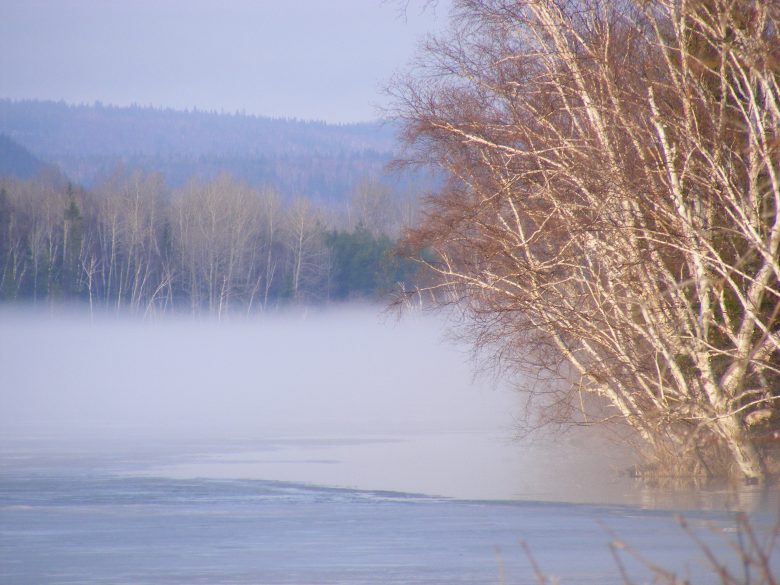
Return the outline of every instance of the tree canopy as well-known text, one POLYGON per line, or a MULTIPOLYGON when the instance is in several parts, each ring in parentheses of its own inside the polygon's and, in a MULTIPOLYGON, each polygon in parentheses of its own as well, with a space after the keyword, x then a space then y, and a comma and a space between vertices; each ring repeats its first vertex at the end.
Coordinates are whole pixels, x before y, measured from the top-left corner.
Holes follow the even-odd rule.
MULTIPOLYGON (((210 181, 193 179, 172 192, 158 173, 118 170, 92 190, 53 183, 41 177, 30 179, 0 178, 0 300, 41 302, 60 301, 86 301, 91 307, 144 313, 174 309, 221 314, 236 311, 254 311, 284 303, 319 303, 358 298, 377 301, 389 292, 398 281, 411 277, 409 266, 392 253, 403 211, 413 202, 393 197, 387 189, 377 191, 384 194, 379 211, 370 206, 326 207, 301 197, 288 202, 273 188, 258 189, 224 174, 210 181), (362 226, 368 222, 375 226, 372 232, 362 226)), ((371 201, 371 192, 360 191, 360 201, 371 201)))
POLYGON ((460 304, 471 318, 476 341, 517 366, 566 381, 552 400, 566 416, 584 422, 620 420, 634 428, 644 454, 666 463, 667 469, 706 474, 737 473, 752 481, 765 477, 776 458, 780 424, 780 47, 778 3, 743 0, 580 0, 455 0, 452 35, 429 42, 415 69, 396 86, 398 118, 403 124, 413 160, 445 170, 449 182, 428 200, 421 225, 407 236, 406 245, 437 279, 429 288, 441 302, 460 304))

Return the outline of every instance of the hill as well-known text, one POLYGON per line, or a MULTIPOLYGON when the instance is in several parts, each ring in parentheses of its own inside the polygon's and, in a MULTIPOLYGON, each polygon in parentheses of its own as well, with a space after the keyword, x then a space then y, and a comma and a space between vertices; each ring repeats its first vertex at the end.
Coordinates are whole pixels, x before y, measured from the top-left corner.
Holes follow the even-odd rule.
POLYGON ((0 134, 0 175, 28 179, 45 172, 57 172, 52 166, 45 163, 36 157, 28 150, 5 134, 0 134))
POLYGON ((396 148, 392 127, 376 123, 338 125, 291 119, 276 119, 240 114, 162 109, 150 107, 112 107, 97 103, 90 105, 69 105, 62 102, 0 99, 0 131, 41 159, 57 164, 73 181, 89 186, 109 174, 117 165, 161 172, 171 186, 177 186, 192 177, 212 178, 224 170, 253 185, 272 184, 285 196, 303 195, 316 200, 341 200, 361 178, 380 175, 396 148))

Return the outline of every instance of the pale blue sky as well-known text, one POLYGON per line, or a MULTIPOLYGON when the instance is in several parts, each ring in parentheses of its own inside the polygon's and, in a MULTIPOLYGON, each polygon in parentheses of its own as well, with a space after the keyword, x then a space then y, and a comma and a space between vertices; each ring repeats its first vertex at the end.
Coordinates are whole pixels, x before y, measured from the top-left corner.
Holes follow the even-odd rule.
POLYGON ((426 0, 409 0, 405 18, 400 12, 404 2, 376 0, 122 0, 0 0, 0 97, 52 99, 75 103, 99 101, 117 105, 133 104, 235 111, 262 115, 343 122, 363 121, 377 117, 376 106, 386 102, 380 90, 395 70, 409 61, 426 33, 446 25, 447 2, 422 10, 426 0))

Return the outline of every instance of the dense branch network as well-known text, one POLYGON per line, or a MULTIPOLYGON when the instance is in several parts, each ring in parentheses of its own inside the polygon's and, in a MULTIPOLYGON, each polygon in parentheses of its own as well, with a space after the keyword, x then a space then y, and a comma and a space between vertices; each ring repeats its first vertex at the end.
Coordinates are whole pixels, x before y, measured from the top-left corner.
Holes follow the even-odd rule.
POLYGON ((376 299, 410 276, 411 267, 390 252, 400 225, 413 215, 413 197, 405 198, 374 178, 358 182, 341 206, 318 205, 306 198, 284 200, 274 188, 254 188, 225 174, 207 181, 194 179, 172 192, 157 173, 119 170, 89 191, 40 177, 27 180, 0 178, 0 300, 37 303, 85 301, 94 310, 112 309, 146 314, 172 310, 212 313, 219 316, 234 312, 252 312, 287 303, 319 303, 353 298, 376 299))
POLYGON ((433 287, 440 300, 458 302, 470 313, 481 343, 498 343, 499 351, 569 378, 568 394, 593 396, 607 419, 615 413, 633 427, 655 456, 671 458, 709 474, 735 470, 748 478, 765 477, 780 419, 780 214, 780 11, 775 3, 716 0, 642 2, 463 0, 455 3, 453 37, 432 42, 420 67, 398 86, 399 115, 418 160, 448 170, 449 184, 429 200, 424 221, 407 239, 407 246, 438 277, 433 287))

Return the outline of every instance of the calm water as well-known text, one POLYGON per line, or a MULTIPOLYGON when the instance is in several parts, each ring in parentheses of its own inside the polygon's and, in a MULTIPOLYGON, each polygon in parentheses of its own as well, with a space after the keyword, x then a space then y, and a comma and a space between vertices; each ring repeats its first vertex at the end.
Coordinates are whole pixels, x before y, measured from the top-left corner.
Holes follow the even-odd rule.
MULTIPOLYGON (((6 442, 0 484, 0 582, 11 585, 104 583, 108 584, 239 583, 419 584, 529 582, 533 570, 518 541, 525 539, 545 572, 560 577, 563 583, 606 584, 622 582, 607 544, 617 536, 653 561, 708 584, 702 555, 679 527, 672 509, 645 509, 637 505, 580 504, 513 500, 463 499, 388 491, 313 486, 309 483, 240 478, 254 460, 257 474, 266 469, 257 454, 316 479, 323 466, 338 466, 339 462, 314 458, 320 453, 381 444, 382 440, 296 440, 294 449, 278 442, 254 443, 252 450, 230 456, 213 444, 188 451, 181 445, 165 454, 126 450, 120 454, 88 452, 75 448, 42 454, 34 445, 6 442), (301 461, 290 459, 293 455, 310 457, 301 461)), ((724 560, 729 557, 726 542, 734 538, 732 513, 725 510, 686 510, 684 514, 724 560)), ((771 515, 756 494, 746 499, 757 522, 766 530, 771 515)), ((627 564, 638 583, 649 575, 628 559, 627 564)))
MULTIPOLYGON (((534 572, 518 541, 527 541, 543 570, 569 584, 621 583, 608 543, 618 536, 652 561, 694 577, 702 573, 702 554, 674 521, 681 510, 725 562, 729 557, 726 541, 735 539, 732 509, 748 510, 763 530, 778 510, 758 491, 647 489, 620 473, 630 462, 614 441, 582 431, 513 441, 523 399, 512 390, 472 376, 473 367, 464 348, 442 343, 442 323, 419 317, 398 323, 379 320, 372 308, 221 322, 176 319, 147 322, 117 318, 87 320, 76 315, 0 313, 0 585, 129 584, 446 584, 529 583, 534 572)), ((628 563, 637 584, 648 580, 641 567, 628 563)))

